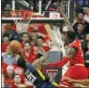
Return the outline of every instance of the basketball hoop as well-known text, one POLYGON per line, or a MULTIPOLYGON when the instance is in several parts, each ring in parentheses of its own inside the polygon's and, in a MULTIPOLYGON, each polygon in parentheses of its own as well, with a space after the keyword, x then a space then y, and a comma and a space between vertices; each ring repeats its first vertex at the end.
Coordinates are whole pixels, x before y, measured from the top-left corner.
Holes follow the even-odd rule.
POLYGON ((14 10, 16 11, 11 11, 11 16, 14 17, 18 17, 22 19, 14 20, 14 21, 16 25, 16 31, 20 33, 27 32, 28 31, 28 27, 31 21, 32 16, 34 12, 33 11, 25 10, 14 10))

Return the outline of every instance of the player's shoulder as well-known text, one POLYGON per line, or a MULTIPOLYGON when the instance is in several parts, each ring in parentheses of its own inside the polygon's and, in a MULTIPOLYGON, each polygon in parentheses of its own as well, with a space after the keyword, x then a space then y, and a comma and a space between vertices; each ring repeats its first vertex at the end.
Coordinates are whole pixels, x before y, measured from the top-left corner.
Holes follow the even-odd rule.
POLYGON ((29 71, 34 72, 35 70, 33 66, 31 65, 33 64, 27 63, 26 64, 27 69, 29 69, 29 71))
POLYGON ((71 43, 70 42, 69 46, 79 48, 81 44, 80 40, 76 39, 71 43))

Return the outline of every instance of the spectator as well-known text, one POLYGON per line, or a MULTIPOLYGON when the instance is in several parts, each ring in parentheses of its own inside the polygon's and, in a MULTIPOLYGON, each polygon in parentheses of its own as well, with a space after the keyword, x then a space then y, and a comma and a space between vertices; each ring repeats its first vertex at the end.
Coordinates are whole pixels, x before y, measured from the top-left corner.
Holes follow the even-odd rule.
POLYGON ((33 29, 31 33, 29 30, 29 35, 30 35, 32 40, 34 44, 37 44, 37 37, 42 36, 43 37, 45 42, 47 42, 48 39, 49 41, 49 37, 48 37, 46 32, 45 29, 43 28, 42 27, 44 26, 40 27, 42 26, 38 27, 41 29, 33 29), (44 30, 45 31, 41 31, 43 30, 44 29, 44 30))
POLYGON ((11 10, 12 9, 10 4, 6 4, 5 8, 3 9, 6 10, 11 10))
POLYGON ((86 53, 88 49, 87 45, 89 41, 89 34, 86 34, 84 41, 82 42, 82 46, 84 53, 86 53))
POLYGON ((87 34, 86 35, 86 39, 85 39, 87 42, 88 44, 89 40, 89 33, 87 34))
POLYGON ((13 65, 14 67, 14 73, 17 74, 22 75, 23 73, 23 69, 19 67, 16 65, 17 66, 13 65))
POLYGON ((2 26, 1 35, 2 36, 2 38, 5 33, 5 26, 8 24, 2 24, 1 28, 2 26))
POLYGON ((10 41, 9 34, 5 33, 3 36, 3 40, 2 38, 3 41, 1 45, 2 52, 5 52, 7 47, 8 46, 10 41))
POLYGON ((22 55, 26 58, 27 62, 31 63, 36 59, 36 55, 34 49, 35 48, 28 43, 30 42, 26 42, 24 45, 24 49, 22 51, 22 55))
POLYGON ((88 7, 84 7, 83 10, 84 15, 86 15, 88 10, 88 7))
MULTIPOLYGON (((15 30, 12 26, 12 24, 8 23, 5 27, 6 30, 9 35, 10 39, 16 39, 18 36, 17 30, 16 32, 15 30)), ((19 39, 19 38, 18 37, 18 39, 19 39)))
POLYGON ((33 29, 32 32, 33 33, 30 33, 31 38, 33 43, 36 44, 37 44, 37 38, 39 34, 38 30, 37 29, 33 29))
POLYGON ((89 7, 87 11, 87 12, 84 16, 84 20, 89 23, 89 7))
MULTIPOLYGON (((18 84, 18 88, 26 88, 28 87, 24 84, 20 84, 19 86, 18 84)), ((30 88, 29 86, 28 88, 30 88)))
POLYGON ((10 47, 8 46, 5 53, 2 53, 3 62, 9 65, 15 64, 16 62, 16 56, 13 55, 11 49, 10 51, 10 47))
POLYGON ((77 19, 77 20, 73 25, 74 31, 77 32, 77 28, 78 26, 77 25, 81 23, 82 23, 84 27, 84 31, 85 33, 89 33, 89 23, 84 20, 84 18, 83 13, 79 13, 77 19))
POLYGON ((13 31, 11 35, 11 40, 16 40, 20 41, 21 39, 20 40, 20 35, 15 31, 13 31))
POLYGON ((21 83, 21 76, 19 74, 15 74, 14 79, 14 83, 13 88, 18 88, 18 87, 21 83))
POLYGON ((23 33, 22 36, 22 47, 24 47, 25 42, 30 42, 30 39, 28 33, 23 33))
POLYGON ((40 36, 39 36, 37 40, 37 50, 39 54, 43 54, 45 52, 49 51, 49 48, 48 43, 47 45, 44 41, 44 38, 40 36))
POLYGON ((78 25, 77 30, 77 36, 81 41, 82 43, 85 37, 84 28, 83 24, 78 24, 77 27, 78 25))
POLYGON ((14 67, 14 73, 20 75, 21 77, 21 82, 22 84, 25 83, 25 77, 23 69, 19 67, 16 65, 17 66, 13 65, 14 67))
POLYGON ((77 13, 80 12, 84 11, 83 10, 83 8, 86 4, 86 0, 75 0, 77 6, 76 7, 77 13))
POLYGON ((14 69, 12 65, 8 65, 6 71, 5 78, 4 83, 5 81, 5 86, 6 84, 9 88, 12 87, 13 83, 14 71, 14 69))

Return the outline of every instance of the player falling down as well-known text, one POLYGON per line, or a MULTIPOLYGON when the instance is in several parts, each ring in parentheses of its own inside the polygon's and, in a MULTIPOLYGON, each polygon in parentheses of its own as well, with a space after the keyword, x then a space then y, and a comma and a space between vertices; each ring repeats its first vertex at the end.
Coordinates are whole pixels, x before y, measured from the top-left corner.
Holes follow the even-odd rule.
MULTIPOLYGON (((58 84, 55 82, 50 82, 48 77, 47 77, 43 74, 39 68, 40 65, 35 63, 36 67, 35 66, 31 64, 26 62, 25 58, 23 56, 20 52, 21 51, 17 50, 18 46, 17 45, 21 46, 19 45, 21 44, 17 41, 16 40, 12 41, 9 45, 11 50, 14 56, 15 54, 17 58, 16 64, 17 62, 17 65, 23 69, 24 71, 25 76, 28 80, 29 81, 34 84, 35 87, 36 85, 36 88, 59 88, 58 84)), ((39 58, 41 62, 42 62, 48 58, 48 53, 44 53, 44 55, 43 56, 39 58)))
MULTIPOLYGON (((47 77, 40 71, 39 66, 35 67, 30 64, 31 63, 26 63, 24 59, 22 57, 18 59, 17 64, 18 66, 24 69, 24 73, 27 79, 37 87, 35 88, 58 88, 58 84, 55 82, 50 82, 48 77, 47 77)), ((40 58, 39 59, 43 61, 43 59, 49 58, 47 57, 49 56, 45 54, 45 56, 43 56, 40 58)))

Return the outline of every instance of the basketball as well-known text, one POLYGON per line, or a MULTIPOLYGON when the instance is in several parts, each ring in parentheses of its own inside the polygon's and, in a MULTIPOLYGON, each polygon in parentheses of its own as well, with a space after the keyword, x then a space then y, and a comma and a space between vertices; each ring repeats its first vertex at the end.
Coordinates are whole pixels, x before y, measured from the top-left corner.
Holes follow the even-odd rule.
POLYGON ((11 50, 13 53, 17 53, 22 47, 21 48, 21 43, 19 41, 15 40, 14 40, 12 41, 11 41, 9 45, 11 50))

